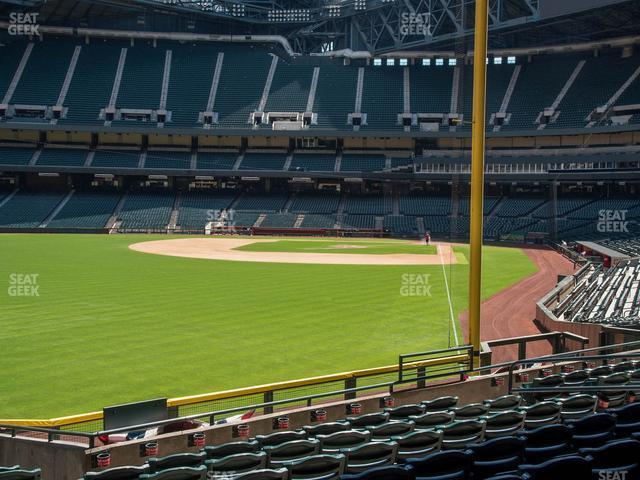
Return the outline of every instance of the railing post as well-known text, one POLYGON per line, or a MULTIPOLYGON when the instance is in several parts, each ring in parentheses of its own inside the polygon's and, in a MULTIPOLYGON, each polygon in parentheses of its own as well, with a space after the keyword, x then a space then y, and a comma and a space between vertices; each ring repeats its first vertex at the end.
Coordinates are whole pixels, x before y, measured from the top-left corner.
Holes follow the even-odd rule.
MULTIPOLYGON (((357 385, 357 381, 356 377, 349 377, 345 379, 345 390, 354 389, 357 385)), ((356 398, 356 392, 345 392, 344 399, 347 400, 356 398)))
POLYGON ((526 354, 527 346, 526 341, 522 340, 521 339, 518 343, 518 360, 522 360, 526 359, 526 354))
POLYGON ((426 375, 426 367, 422 366, 417 368, 416 372, 419 379, 417 381, 417 388, 425 388, 426 386, 426 379, 422 378, 421 380, 420 377, 425 377, 426 375))
MULTIPOLYGON (((273 392, 274 391, 271 390, 264 392, 263 399, 263 403, 269 403, 273 402, 274 396, 273 397, 273 392)), ((269 414, 273 413, 273 406, 266 406, 263 408, 264 414, 269 414)))

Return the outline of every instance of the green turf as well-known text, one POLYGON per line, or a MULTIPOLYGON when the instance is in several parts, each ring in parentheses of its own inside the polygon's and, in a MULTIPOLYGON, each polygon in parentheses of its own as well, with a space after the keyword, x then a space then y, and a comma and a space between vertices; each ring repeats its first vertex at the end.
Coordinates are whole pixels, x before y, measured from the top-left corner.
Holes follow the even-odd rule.
POLYGON ((374 254, 378 255, 393 254, 424 254, 433 255, 437 253, 436 246, 419 245, 406 243, 371 241, 355 241, 347 240, 343 241, 327 240, 277 240, 266 242, 261 241, 234 248, 237 250, 259 252, 285 252, 318 253, 361 254, 374 254))
MULTIPOLYGON (((129 250, 127 245, 139 241, 170 238, 166 236, 0 234, 0 278, 5 282, 0 307, 0 355, 2 359, 0 418, 49 417, 93 411, 107 405, 166 396, 173 397, 396 363, 398 354, 449 346, 450 331, 449 311, 442 266, 334 266, 230 262, 152 255, 129 250), (38 274, 39 297, 9 297, 11 274, 38 274), (402 296, 403 281, 409 274, 430 274, 431 296, 402 296)), ((489 247, 485 248, 483 296, 488 297, 536 270, 522 250, 489 247)), ((456 314, 467 307, 467 264, 445 266, 456 314)), ((467 247, 456 247, 458 255, 467 253, 467 247)))

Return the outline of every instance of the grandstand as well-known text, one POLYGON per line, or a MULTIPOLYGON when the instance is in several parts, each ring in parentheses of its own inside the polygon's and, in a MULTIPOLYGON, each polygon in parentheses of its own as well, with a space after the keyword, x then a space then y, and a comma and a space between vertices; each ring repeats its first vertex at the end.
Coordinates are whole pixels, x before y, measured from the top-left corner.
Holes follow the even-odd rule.
POLYGON ((219 478, 239 480, 526 480, 562 478, 624 480, 640 477, 640 91, 640 0, 360 1, 240 0, 212 2, 185 0, 0 0, 0 275, 6 279, 1 350, 7 358, 0 387, 0 480, 189 480, 219 478), (489 7, 487 55, 473 25, 484 3, 489 7), (470 241, 472 209, 483 226, 470 241), (484 116, 476 115, 483 96, 484 116))

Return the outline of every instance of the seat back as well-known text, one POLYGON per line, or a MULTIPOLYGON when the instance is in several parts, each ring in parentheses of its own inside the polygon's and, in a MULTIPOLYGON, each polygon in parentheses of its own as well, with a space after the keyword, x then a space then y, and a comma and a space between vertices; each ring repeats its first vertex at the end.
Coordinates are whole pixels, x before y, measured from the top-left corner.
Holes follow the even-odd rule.
POLYGON ((425 411, 425 406, 420 404, 407 404, 409 405, 404 405, 393 408, 385 408, 383 411, 389 414, 389 420, 407 419, 410 415, 422 415, 425 411))
POLYGON ((462 420, 475 419, 488 414, 489 406, 485 404, 479 403, 474 403, 463 406, 450 409, 450 412, 454 414, 456 420, 462 420))
POLYGON ((93 480, 133 480, 138 478, 142 474, 148 473, 149 469, 148 465, 142 466, 128 466, 116 467, 97 472, 86 472, 82 479, 93 480))
POLYGON ((257 452, 255 453, 245 453, 230 455, 229 456, 215 459, 206 460, 205 463, 210 472, 230 472, 241 473, 257 469, 266 468, 267 454, 264 452, 257 452))
POLYGON ((320 450, 320 442, 316 439, 312 439, 310 440, 296 440, 277 445, 270 446, 266 446, 262 449, 267 455, 267 464, 272 467, 279 466, 284 462, 307 457, 313 455, 318 454, 320 450))
POLYGON ((343 432, 337 432, 333 434, 325 435, 319 435, 315 438, 320 442, 320 448, 323 452, 332 451, 337 451, 342 448, 349 448, 357 446, 370 441, 371 439, 371 435, 369 431, 348 430, 343 432))
POLYGON ((458 396, 446 396, 440 397, 434 399, 421 402, 424 406, 427 413, 432 412, 437 412, 446 411, 457 406, 458 400, 458 396))
POLYGON ((259 443, 253 439, 252 441, 236 442, 232 442, 216 446, 207 446, 202 450, 205 452, 207 459, 221 458, 236 454, 245 453, 252 453, 257 452, 260 447, 259 443))
POLYGON ((590 460, 576 455, 560 457, 542 463, 537 465, 532 465, 528 464, 520 465, 519 470, 525 480, 555 480, 563 478, 588 479, 591 478, 591 464, 590 460))
POLYGON ((0 479, 5 480, 41 480, 41 469, 31 469, 31 470, 19 468, 15 469, 0 471, 0 479))
POLYGON ((383 412, 379 412, 377 413, 373 413, 352 417, 347 417, 346 419, 350 424, 352 428, 361 428, 365 427, 381 425, 389 420, 389 413, 383 412))
POLYGON ((306 431, 283 431, 265 435, 256 435, 255 439, 261 447, 268 446, 276 445, 287 442, 297 440, 303 440, 307 438, 307 434, 306 431))
POLYGON ((449 412, 435 412, 414 416, 410 416, 409 420, 415 423, 415 428, 420 429, 430 429, 435 427, 439 427, 444 425, 452 423, 454 420, 454 414, 449 412))
POLYGON ((590 456, 592 459, 592 468, 601 470, 612 469, 625 469, 630 470, 638 467, 638 462, 640 462, 640 441, 628 439, 608 441, 604 446, 593 448, 583 448, 578 451, 582 456, 590 456))
POLYGON ((589 371, 585 370, 575 370, 575 371, 568 373, 564 375, 564 381, 565 385, 569 385, 574 386, 581 385, 585 383, 589 380, 589 371))
POLYGON ((355 474, 347 474, 342 476, 340 480, 415 480, 416 476, 413 468, 409 466, 394 465, 392 466, 386 466, 369 469, 361 473, 355 474))
POLYGON ((260 469, 245 473, 234 477, 234 480, 288 480, 289 476, 289 472, 287 468, 280 468, 278 469, 260 469))
POLYGON ((150 458, 147 462, 149 466, 150 473, 154 473, 166 469, 180 467, 196 467, 202 465, 206 458, 206 453, 203 451, 199 453, 188 453, 176 454, 163 457, 154 458, 150 458))
POLYGON ((464 479, 469 477, 472 468, 473 458, 472 452, 465 450, 453 450, 434 453, 421 458, 408 458, 405 463, 415 469, 416 477, 427 476, 434 478, 441 476, 444 478, 456 478, 464 479))
POLYGON ((580 419, 567 422, 567 424, 573 431, 574 439, 576 435, 593 435, 608 432, 612 432, 616 423, 616 419, 614 415, 607 413, 597 413, 580 419))
POLYGON ((286 465, 290 473, 291 480, 305 480, 320 479, 324 480, 337 479, 344 473, 346 462, 346 457, 341 454, 321 454, 290 462, 286 465))
POLYGON ((394 442, 372 442, 353 448, 341 449, 340 453, 344 454, 346 458, 346 464, 345 471, 349 473, 354 473, 361 472, 370 468, 393 464, 396 460, 398 449, 398 444, 394 442))
POLYGON ((500 459, 514 456, 522 458, 524 455, 526 440, 520 437, 511 436, 492 439, 481 443, 467 446, 467 448, 473 452, 475 461, 487 461, 500 459))
POLYGON ((326 435, 337 432, 351 429, 351 425, 347 422, 338 421, 340 422, 330 422, 318 424, 319 425, 304 426, 303 429, 307 433, 309 437, 314 437, 317 435, 326 435))
POLYGON ((535 404, 529 407, 523 407, 519 410, 525 414, 525 428, 536 428, 542 425, 546 425, 556 423, 559 421, 561 411, 561 407, 558 403, 550 401, 543 401, 535 404))
POLYGON ((458 448, 470 443, 479 442, 483 440, 486 426, 486 422, 483 420, 463 420, 461 421, 456 421, 451 424, 442 427, 443 433, 443 448, 458 448))
POLYGON ((573 431, 565 425, 561 424, 555 424, 551 425, 545 425, 535 429, 522 431, 517 436, 524 438, 526 442, 526 447, 537 448, 545 447, 560 444, 566 444, 570 443, 573 437, 573 431))
POLYGON ((207 467, 203 465, 197 467, 183 467, 171 468, 154 473, 140 475, 139 479, 142 480, 207 480, 207 467))
POLYGON ((518 395, 506 395, 499 397, 483 401, 489 408, 489 413, 495 413, 508 410, 512 410, 521 406, 523 399, 518 395))
POLYGON ((389 439, 393 436, 404 435, 414 430, 415 425, 413 422, 397 421, 390 421, 392 422, 385 423, 378 426, 369 427, 368 430, 371 434, 372 440, 382 440, 389 439))
POLYGON ((481 418, 486 421, 485 436, 488 439, 512 435, 516 432, 524 428, 525 416, 523 412, 517 411, 505 411, 481 418))
POLYGON ((578 419, 594 413, 597 405, 597 397, 587 394, 578 394, 560 400, 561 410, 561 416, 562 420, 569 420, 578 419))
POLYGON ((442 430, 426 430, 422 431, 414 431, 405 435, 392 437, 391 440, 398 444, 398 459, 403 459, 420 457, 432 452, 440 450, 442 444, 443 436, 442 430))

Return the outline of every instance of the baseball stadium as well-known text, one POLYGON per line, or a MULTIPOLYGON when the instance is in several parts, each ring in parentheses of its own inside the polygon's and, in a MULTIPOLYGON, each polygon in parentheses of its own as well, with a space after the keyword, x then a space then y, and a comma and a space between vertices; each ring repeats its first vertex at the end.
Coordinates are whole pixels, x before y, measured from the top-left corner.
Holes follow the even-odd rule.
POLYGON ((0 480, 477 480, 640 480, 640 141, 640 0, 0 0, 0 442, 0 480))

